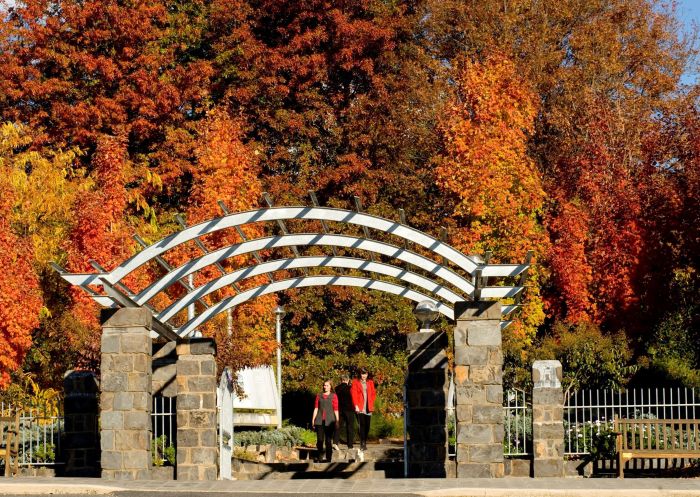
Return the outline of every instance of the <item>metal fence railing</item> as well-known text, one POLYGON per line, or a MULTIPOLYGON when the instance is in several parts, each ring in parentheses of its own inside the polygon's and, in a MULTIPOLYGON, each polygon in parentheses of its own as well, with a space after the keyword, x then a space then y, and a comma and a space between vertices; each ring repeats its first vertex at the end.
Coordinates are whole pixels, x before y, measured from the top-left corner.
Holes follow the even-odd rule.
MULTIPOLYGON (((52 466, 57 464, 64 424, 64 419, 61 413, 54 408, 25 407, 20 408, 19 425, 17 430, 18 448, 17 458, 19 466, 52 466)), ((0 416, 10 416, 15 414, 19 407, 2 402, 0 406, 0 416)))
MULTIPOLYGON (((456 398, 454 378, 450 377, 448 388, 448 395, 446 405, 447 434, 448 438, 448 458, 456 458, 456 452, 457 425, 456 416, 456 398)), ((406 467, 406 474, 408 474, 408 470, 406 467)))
POLYGON ((530 455, 532 450, 532 404, 527 392, 515 389, 504 392, 504 455, 509 456, 530 455))
POLYGON ((570 393, 565 400, 564 417, 565 439, 565 455, 583 455, 590 454, 592 449, 601 436, 606 436, 613 431, 613 421, 615 417, 629 419, 698 419, 700 415, 700 391, 692 388, 639 388, 623 391, 601 390, 582 390, 570 393))
POLYGON ((152 407, 152 439, 154 462, 157 465, 163 465, 172 464, 176 445, 177 419, 176 398, 172 397, 154 396, 152 407))

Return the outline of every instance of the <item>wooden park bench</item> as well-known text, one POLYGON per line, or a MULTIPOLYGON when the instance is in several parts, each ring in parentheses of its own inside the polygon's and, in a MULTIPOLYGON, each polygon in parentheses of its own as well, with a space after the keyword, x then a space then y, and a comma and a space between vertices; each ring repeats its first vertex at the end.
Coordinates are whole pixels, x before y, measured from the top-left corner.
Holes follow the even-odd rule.
POLYGON ((626 462, 634 458, 659 459, 690 458, 700 458, 700 420, 682 419, 625 419, 617 418, 614 422, 614 430, 616 434, 616 445, 618 457, 618 476, 624 479, 624 466, 626 462))
POLYGON ((0 460, 4 461, 5 475, 7 477, 18 473, 19 457, 19 436, 20 414, 17 410, 14 415, 4 415, 0 416, 0 460))

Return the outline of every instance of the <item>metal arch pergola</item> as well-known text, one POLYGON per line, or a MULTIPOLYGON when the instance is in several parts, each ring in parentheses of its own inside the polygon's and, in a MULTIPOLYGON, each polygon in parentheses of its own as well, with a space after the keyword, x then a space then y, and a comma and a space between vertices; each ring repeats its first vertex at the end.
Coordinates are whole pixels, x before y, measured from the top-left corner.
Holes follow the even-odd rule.
MULTIPOLYGON (((381 291, 417 301, 429 300, 437 305, 439 312, 454 320, 453 306, 457 301, 509 298, 519 299, 529 267, 529 258, 522 264, 488 265, 475 256, 467 256, 442 241, 406 225, 401 211, 402 223, 364 213, 356 199, 357 211, 319 207, 313 194, 314 207, 273 207, 269 195, 263 194, 270 207, 237 213, 229 213, 220 201, 224 216, 188 227, 182 219, 178 219, 183 229, 150 245, 135 237, 144 248, 108 273, 95 263, 98 273, 69 273, 58 266, 53 266, 67 282, 86 290, 96 302, 105 307, 134 307, 147 306, 154 315, 154 332, 172 340, 187 336, 218 314, 257 297, 290 289, 320 286, 349 286, 381 291), (123 283, 124 278, 144 265, 156 261, 167 273, 138 293, 131 292, 123 283), (201 256, 190 260, 175 269, 162 258, 168 251, 193 240, 202 252, 201 256), (199 237, 232 228, 236 230, 242 241, 210 252, 199 237), (283 234, 249 240, 241 229, 243 225, 263 222, 276 222, 283 234), (161 311, 150 307, 149 301, 175 284, 183 286, 187 293, 161 311), (290 220, 320 221, 323 233, 290 233, 284 222, 290 220), (254 254, 257 264, 227 272, 221 263, 230 257, 254 254), (370 278, 344 275, 309 275, 308 268, 331 268, 370 272, 370 278), (328 222, 356 225, 363 229, 364 237, 329 233, 328 222), (209 266, 217 267, 221 275, 196 288, 192 283, 192 275, 209 266), (241 292, 237 285, 239 281, 266 274, 270 283, 241 292), (286 247, 290 249, 295 257, 264 261, 259 252, 286 247), (186 323, 180 327, 172 326, 172 319, 185 309, 192 309, 196 301, 205 309, 198 315, 190 312, 186 323), (369 228, 403 240, 403 247, 371 239, 369 228), (236 289, 237 294, 210 305, 205 300, 224 287, 236 289), (302 256, 298 247, 330 247, 334 255, 302 256), (274 281, 274 273, 288 270, 303 270, 305 276, 274 281), (516 278, 518 285, 483 286, 489 278, 516 278), (424 271, 423 276, 409 269, 381 262, 376 256, 392 259, 424 271), (339 248, 368 253, 367 259, 337 255, 339 248), (407 249, 409 244, 421 247, 442 263, 407 249), (377 279, 376 274, 391 277, 402 285, 377 279), (94 287, 102 287, 102 293, 96 292, 94 287), (450 262, 457 270, 446 267, 450 262), (418 291, 403 285, 418 287, 418 291)), ((516 309, 517 305, 502 306, 502 315, 506 316, 516 309)))

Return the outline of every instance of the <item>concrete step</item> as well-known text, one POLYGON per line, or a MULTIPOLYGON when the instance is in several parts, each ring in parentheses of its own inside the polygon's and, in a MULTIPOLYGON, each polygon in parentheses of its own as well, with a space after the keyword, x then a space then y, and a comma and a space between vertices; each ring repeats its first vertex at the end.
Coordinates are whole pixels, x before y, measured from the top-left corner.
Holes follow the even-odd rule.
POLYGON ((279 479, 283 480, 292 479, 374 479, 399 478, 403 476, 403 462, 372 461, 370 462, 342 462, 320 463, 251 463, 243 465, 238 465, 234 473, 235 477, 240 480, 279 479))
MULTIPOLYGON (((362 460, 366 462, 371 461, 403 461, 403 443, 395 443, 368 444, 367 449, 362 452, 362 460)), ((334 450, 333 453, 332 461, 337 462, 346 462, 361 461, 359 445, 355 445, 352 450, 343 445, 340 445, 340 450, 334 450)), ((305 461, 312 460, 316 457, 316 448, 305 448, 299 451, 300 459, 305 461)))

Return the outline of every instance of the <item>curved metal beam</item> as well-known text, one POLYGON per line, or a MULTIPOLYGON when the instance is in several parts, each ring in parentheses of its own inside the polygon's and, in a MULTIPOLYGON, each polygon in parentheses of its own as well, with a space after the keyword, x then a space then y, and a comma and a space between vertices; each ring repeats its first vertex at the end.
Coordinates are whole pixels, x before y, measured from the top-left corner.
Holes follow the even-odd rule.
MULTIPOLYGON (((449 283, 471 297, 474 291, 474 287, 472 283, 456 273, 426 257, 386 243, 345 235, 291 234, 281 236, 262 238, 228 246, 191 260, 165 275, 134 297, 135 301, 142 305, 179 280, 210 265, 228 258, 247 254, 252 252, 292 246, 331 246, 369 251, 406 262, 422 269, 449 283)), ((105 279, 105 274, 100 276, 105 279)))
POLYGON ((317 267, 328 267, 360 270, 390 276, 423 288, 436 297, 442 298, 452 304, 458 301, 465 301, 465 297, 455 293, 430 279, 402 268, 387 264, 348 257, 316 256, 312 257, 289 258, 270 261, 240 269, 214 279, 188 293, 173 303, 157 315, 157 318, 163 321, 168 321, 178 313, 192 303, 214 292, 231 284, 247 278, 282 270, 317 267))
MULTIPOLYGON (((430 250, 436 254, 445 258, 471 275, 475 272, 479 265, 467 256, 441 241, 418 230, 384 218, 346 210, 321 207, 280 207, 276 208, 261 209, 228 215, 195 225, 173 234, 157 242, 128 259, 106 276, 110 283, 114 284, 142 265, 169 250, 183 243, 220 230, 252 223, 296 219, 346 223, 374 229, 409 241, 430 250)), ((514 276, 525 270, 528 265, 508 265, 505 274, 492 274, 492 276, 514 276)))
POLYGON ((254 298, 264 295, 296 288, 301 288, 317 286, 348 286, 376 290, 404 297, 416 302, 427 300, 433 301, 436 305, 439 312, 450 319, 454 319, 454 313, 453 309, 420 293, 395 284, 366 278, 343 276, 308 276, 277 281, 248 290, 234 296, 224 299, 217 304, 210 307, 178 329, 177 334, 181 337, 185 337, 194 330, 220 313, 254 298))

